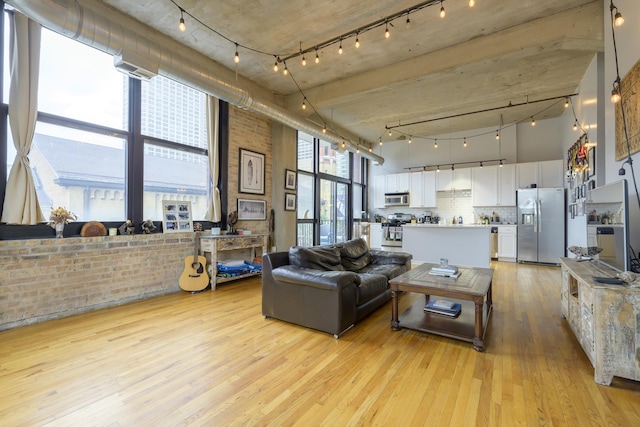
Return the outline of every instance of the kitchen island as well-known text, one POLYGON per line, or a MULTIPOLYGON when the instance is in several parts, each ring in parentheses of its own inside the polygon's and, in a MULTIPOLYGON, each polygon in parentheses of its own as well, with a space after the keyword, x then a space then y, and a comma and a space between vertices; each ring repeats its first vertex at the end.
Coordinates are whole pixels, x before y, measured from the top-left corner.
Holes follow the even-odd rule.
POLYGON ((446 258, 453 265, 489 268, 491 259, 490 252, 490 237, 491 227, 487 225, 464 225, 412 224, 404 224, 403 229, 402 251, 413 255, 412 262, 417 264, 424 263, 439 263, 441 258, 446 258))

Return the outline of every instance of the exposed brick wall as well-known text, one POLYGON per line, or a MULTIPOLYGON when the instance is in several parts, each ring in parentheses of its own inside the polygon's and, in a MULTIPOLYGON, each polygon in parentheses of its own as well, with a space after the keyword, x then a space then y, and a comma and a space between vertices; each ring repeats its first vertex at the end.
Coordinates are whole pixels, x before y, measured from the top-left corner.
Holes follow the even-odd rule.
POLYGON ((194 233, 169 233, 144 235, 95 237, 87 238, 43 239, 0 241, 0 330, 6 329, 134 301, 172 292, 181 292, 177 281, 184 268, 184 259, 194 253, 194 233))
POLYGON ((272 193, 271 187, 272 173, 272 125, 270 120, 251 112, 246 111, 230 105, 229 112, 229 153, 228 208, 229 212, 237 209, 237 198, 247 199, 266 200, 266 221, 238 221, 237 228, 248 229, 255 233, 268 233, 268 218, 271 207, 272 193), (239 148, 242 148, 265 155, 265 195, 238 193, 239 168, 239 148))

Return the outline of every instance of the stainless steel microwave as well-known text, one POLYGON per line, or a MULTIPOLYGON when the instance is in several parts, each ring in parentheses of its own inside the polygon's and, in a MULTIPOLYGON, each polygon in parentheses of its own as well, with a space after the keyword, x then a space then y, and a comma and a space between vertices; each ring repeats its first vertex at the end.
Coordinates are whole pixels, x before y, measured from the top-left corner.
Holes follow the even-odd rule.
POLYGON ((405 206, 409 205, 409 193, 405 192, 401 193, 385 193, 385 206, 405 206))

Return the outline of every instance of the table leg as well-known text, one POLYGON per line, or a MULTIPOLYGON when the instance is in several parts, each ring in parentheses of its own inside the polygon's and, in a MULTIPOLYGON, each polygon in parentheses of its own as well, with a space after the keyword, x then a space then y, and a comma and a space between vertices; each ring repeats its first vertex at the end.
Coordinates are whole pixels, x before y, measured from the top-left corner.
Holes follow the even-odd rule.
POLYGON ((392 330, 396 331, 401 329, 399 325, 398 316, 398 300, 399 292, 392 290, 392 315, 391 324, 392 330))
POLYGON ((473 346, 475 350, 481 352, 485 349, 482 337, 483 335, 483 321, 484 301, 484 297, 477 297, 474 299, 475 307, 475 316, 474 331, 473 346))

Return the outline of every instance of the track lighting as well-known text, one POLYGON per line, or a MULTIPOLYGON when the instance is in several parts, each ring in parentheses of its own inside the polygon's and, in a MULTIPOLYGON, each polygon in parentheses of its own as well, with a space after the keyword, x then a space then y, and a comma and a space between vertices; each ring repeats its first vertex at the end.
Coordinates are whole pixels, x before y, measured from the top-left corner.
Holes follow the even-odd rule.
POLYGON ((536 124, 536 122, 534 118, 532 116, 531 121, 531 126, 535 126, 536 124))
POLYGON ((475 5, 475 0, 469 0, 469 7, 474 7, 475 5))
POLYGON ((386 23, 385 26, 385 34, 384 34, 387 39, 390 37, 390 33, 388 27, 388 23, 386 23))
POLYGON ((304 55, 302 57, 301 64, 302 62, 302 66, 306 66, 306 59, 304 55))
POLYGON ((341 55, 343 52, 342 43, 342 39, 340 39, 339 47, 338 52, 341 55))
POLYGON ((317 65, 320 61, 319 55, 318 53, 318 49, 316 48, 315 62, 317 65))
POLYGON ((181 7, 180 10, 181 16, 180 18, 178 27, 181 32, 185 32, 186 28, 186 26, 183 15, 184 10, 181 7))
POLYGON ((466 149, 467 145, 466 137, 464 138, 463 147, 465 147, 466 149))
POLYGON ((411 21, 409 17, 409 14, 407 14, 407 17, 405 23, 406 28, 409 29, 411 28, 411 21))
POLYGON ((499 167, 502 167, 503 165, 503 160, 500 160, 499 167))
POLYGON ((240 60, 238 50, 238 45, 236 42, 236 49, 234 57, 234 61, 236 64, 239 63, 240 60))
POLYGON ((441 7, 440 12, 439 14, 440 18, 444 18, 446 14, 445 11, 442 0, 441 2, 441 7))
POLYGON ((361 47, 360 46, 360 43, 358 35, 356 35, 355 46, 357 48, 361 47))

